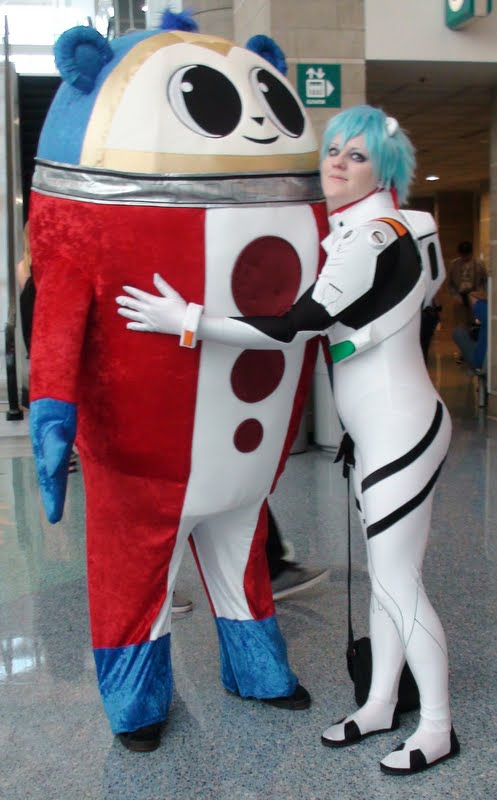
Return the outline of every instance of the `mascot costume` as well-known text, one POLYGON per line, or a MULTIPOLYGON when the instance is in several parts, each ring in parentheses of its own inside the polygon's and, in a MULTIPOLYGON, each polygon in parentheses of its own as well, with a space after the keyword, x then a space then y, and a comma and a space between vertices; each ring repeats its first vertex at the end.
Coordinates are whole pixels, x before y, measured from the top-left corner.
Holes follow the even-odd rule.
POLYGON ((188 537, 218 626, 222 682, 231 693, 263 699, 285 708, 307 708, 309 697, 288 665, 286 647, 275 616, 265 552, 266 500, 283 465, 296 431, 312 370, 316 341, 283 354, 278 347, 263 353, 206 342, 194 348, 199 307, 211 315, 282 314, 314 283, 321 263, 320 243, 329 227, 319 182, 317 146, 311 125, 294 90, 281 73, 285 58, 271 38, 254 36, 245 48, 216 37, 198 34, 190 17, 165 12, 162 29, 134 32, 109 42, 89 26, 70 29, 56 43, 56 61, 63 79, 42 131, 32 191, 30 217, 34 273, 37 292, 31 360, 31 434, 43 501, 51 523, 62 517, 69 457, 76 434, 86 487, 88 573, 92 638, 101 697, 113 731, 123 737, 153 728, 153 741, 127 742, 131 749, 153 749, 158 743, 157 728, 167 715, 172 691, 170 640, 172 593, 188 537), (115 298, 125 283, 151 289, 153 273, 159 273, 195 302, 181 338, 184 349, 162 335, 130 336, 115 311, 115 298))

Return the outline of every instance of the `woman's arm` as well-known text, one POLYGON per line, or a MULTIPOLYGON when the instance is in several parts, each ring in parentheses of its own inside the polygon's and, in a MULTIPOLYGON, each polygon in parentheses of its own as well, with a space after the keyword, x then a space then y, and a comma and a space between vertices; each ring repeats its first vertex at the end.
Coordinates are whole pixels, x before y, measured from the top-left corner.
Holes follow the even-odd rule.
POLYGON ((123 287, 127 294, 116 298, 118 313, 131 320, 126 326, 132 330, 180 335, 181 346, 194 347, 198 338, 229 345, 254 349, 286 349, 327 330, 334 322, 339 321, 356 330, 370 323, 398 304, 412 289, 419 280, 421 269, 416 249, 406 228, 401 236, 385 221, 373 220, 354 230, 350 229, 333 245, 320 277, 283 316, 225 317, 209 317, 204 315, 202 306, 188 303, 158 275, 154 275, 154 284, 161 296, 153 295, 130 286, 123 287))
POLYGON ((285 349, 312 338, 329 327, 334 321, 321 304, 312 299, 314 286, 310 287, 287 313, 281 316, 225 317, 208 317, 202 314, 202 307, 188 303, 158 275, 154 275, 154 284, 162 296, 156 296, 129 286, 123 287, 128 294, 115 299, 119 307, 118 313, 132 321, 127 324, 128 329, 146 332, 159 332, 179 335, 183 346, 194 347, 197 339, 205 339, 227 345, 257 349, 285 349))

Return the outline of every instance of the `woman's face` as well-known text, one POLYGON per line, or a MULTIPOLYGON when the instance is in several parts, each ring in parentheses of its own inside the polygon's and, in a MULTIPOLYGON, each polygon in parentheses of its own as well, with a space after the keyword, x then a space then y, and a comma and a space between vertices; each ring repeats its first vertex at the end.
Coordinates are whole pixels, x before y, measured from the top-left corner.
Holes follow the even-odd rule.
POLYGON ((342 137, 339 135, 330 141, 328 152, 321 165, 321 180, 323 192, 326 198, 328 208, 330 212, 361 199, 372 192, 377 188, 377 179, 362 135, 351 139, 342 148, 341 141, 342 137))

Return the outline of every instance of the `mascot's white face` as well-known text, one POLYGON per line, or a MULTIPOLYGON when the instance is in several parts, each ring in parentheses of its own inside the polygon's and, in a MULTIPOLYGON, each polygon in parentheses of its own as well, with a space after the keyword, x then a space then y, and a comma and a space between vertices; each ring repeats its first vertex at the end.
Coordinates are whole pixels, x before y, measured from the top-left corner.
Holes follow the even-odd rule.
POLYGON ((288 81, 270 64, 256 54, 219 38, 174 32, 161 34, 145 40, 132 49, 104 83, 90 119, 83 149, 82 164, 136 172, 190 174, 265 172, 315 169, 317 164, 316 140, 303 106, 288 81))

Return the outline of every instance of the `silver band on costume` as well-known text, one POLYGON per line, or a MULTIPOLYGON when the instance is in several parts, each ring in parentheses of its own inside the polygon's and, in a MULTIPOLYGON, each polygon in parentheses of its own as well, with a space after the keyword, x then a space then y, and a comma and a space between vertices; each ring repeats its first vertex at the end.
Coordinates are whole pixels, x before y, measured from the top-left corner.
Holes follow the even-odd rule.
POLYGON ((286 204, 320 202, 323 198, 318 173, 259 175, 222 175, 216 176, 148 175, 126 174, 87 168, 83 169, 69 165, 60 165, 38 160, 33 177, 32 187, 39 193, 62 198, 105 204, 161 206, 208 207, 227 205, 278 203, 286 204))

